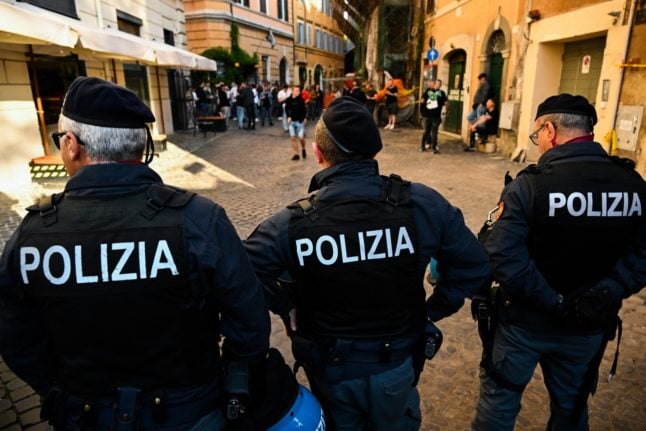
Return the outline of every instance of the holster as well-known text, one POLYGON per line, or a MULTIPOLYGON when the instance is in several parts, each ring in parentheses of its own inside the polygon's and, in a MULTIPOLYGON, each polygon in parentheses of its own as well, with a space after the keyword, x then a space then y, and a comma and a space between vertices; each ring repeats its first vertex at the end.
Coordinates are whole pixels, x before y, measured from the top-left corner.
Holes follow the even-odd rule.
POLYGON ((57 386, 53 386, 45 396, 42 401, 40 413, 40 419, 48 421, 48 423, 58 429, 65 429, 68 415, 67 412, 67 397, 63 390, 57 386))
POLYGON ((307 370, 320 368, 321 364, 321 353, 317 344, 317 343, 297 332, 296 332, 291 335, 292 347, 292 351, 295 361, 293 371, 295 375, 302 366, 307 370))
POLYGON ((481 295, 477 295, 472 298, 471 310, 473 318, 477 321, 478 327, 478 332, 482 343, 483 349, 480 365, 482 371, 499 385, 509 390, 516 392, 523 392, 524 386, 516 384, 510 381, 503 375, 495 370, 493 366, 493 350, 496 328, 498 324, 497 313, 497 301, 501 301, 502 291, 496 286, 491 288, 489 294, 481 295))

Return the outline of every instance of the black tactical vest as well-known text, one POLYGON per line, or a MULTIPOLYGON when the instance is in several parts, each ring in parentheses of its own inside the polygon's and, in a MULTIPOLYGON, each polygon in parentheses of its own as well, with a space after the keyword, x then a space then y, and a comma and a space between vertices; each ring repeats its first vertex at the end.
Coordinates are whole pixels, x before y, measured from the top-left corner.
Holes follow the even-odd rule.
POLYGON ((21 227, 17 249, 18 272, 26 299, 33 302, 40 311, 57 372, 58 384, 69 394, 92 397, 110 396, 118 386, 132 386, 147 390, 178 387, 208 383, 215 377, 219 361, 217 341, 217 310, 201 309, 193 302, 189 275, 188 251, 182 218, 183 208, 194 194, 156 184, 143 191, 109 197, 53 195, 49 204, 32 206, 21 227))
POLYGON ((299 329, 305 334, 316 337, 336 337, 369 339, 400 336, 418 333, 424 322, 425 308, 425 294, 422 277, 418 273, 418 246, 410 194, 410 183, 396 176, 385 178, 381 199, 356 198, 340 199, 320 205, 315 195, 291 205, 292 215, 289 228, 290 242, 296 265, 289 271, 300 284, 297 300, 299 329))
POLYGON ((523 172, 529 175, 534 190, 533 215, 530 221, 530 236, 528 242, 530 257, 551 286, 559 293, 567 294, 591 287, 608 275, 618 259, 625 255, 636 232, 640 220, 644 215, 643 206, 646 202, 644 182, 629 164, 620 159, 600 158, 596 161, 566 162, 548 164, 539 168, 531 167, 523 172))

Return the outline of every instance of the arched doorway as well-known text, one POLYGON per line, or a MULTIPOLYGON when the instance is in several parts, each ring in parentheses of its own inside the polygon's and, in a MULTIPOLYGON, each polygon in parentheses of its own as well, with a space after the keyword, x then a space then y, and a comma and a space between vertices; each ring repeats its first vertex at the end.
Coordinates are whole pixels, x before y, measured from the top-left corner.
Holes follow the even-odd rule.
POLYGON ((321 65, 316 65, 315 69, 314 70, 314 85, 318 84, 321 88, 323 88, 322 81, 324 71, 321 65))
POLYGON ((454 51, 448 55, 449 71, 447 86, 448 90, 448 112, 444 124, 444 130, 450 132, 459 134, 461 131, 463 108, 463 101, 464 93, 463 89, 466 58, 466 52, 460 49, 454 51))
POLYGON ((287 73, 287 61, 284 57, 280 60, 279 67, 279 77, 281 85, 285 85, 287 80, 286 71, 287 73))
POLYGON ((307 69, 305 65, 299 65, 298 69, 298 73, 299 85, 304 88, 307 78, 307 69))
POLYGON ((491 87, 495 102, 499 105, 502 84, 503 70, 504 62, 502 52, 505 48, 506 43, 504 34, 502 30, 496 30, 491 35, 487 44, 487 49, 486 53, 489 61, 489 67, 488 80, 491 87))

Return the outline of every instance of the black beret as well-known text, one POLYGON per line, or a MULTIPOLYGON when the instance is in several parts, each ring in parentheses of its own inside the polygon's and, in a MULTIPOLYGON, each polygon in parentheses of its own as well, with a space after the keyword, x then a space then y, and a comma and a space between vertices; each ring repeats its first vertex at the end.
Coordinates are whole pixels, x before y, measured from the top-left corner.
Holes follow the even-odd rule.
POLYGON ((147 123, 155 122, 155 118, 150 110, 138 97, 135 93, 128 89, 95 77, 77 77, 70 86, 67 92, 63 103, 62 114, 71 119, 81 123, 104 127, 127 128, 145 128, 147 123))
POLYGON ((578 95, 572 95, 567 93, 563 93, 555 96, 551 96, 538 106, 537 113, 535 119, 547 114, 552 114, 561 113, 578 115, 590 118, 593 126, 597 123, 597 114, 593 105, 591 105, 585 97, 578 95))
POLYGON ((484 73, 480 73, 478 76, 478 79, 485 78, 487 78, 487 74, 483 72, 484 73))
POLYGON ((328 134, 337 147, 347 154, 373 155, 379 152, 383 146, 380 134, 377 126, 371 114, 364 105, 349 95, 333 100, 323 114, 321 120, 327 129, 328 134))

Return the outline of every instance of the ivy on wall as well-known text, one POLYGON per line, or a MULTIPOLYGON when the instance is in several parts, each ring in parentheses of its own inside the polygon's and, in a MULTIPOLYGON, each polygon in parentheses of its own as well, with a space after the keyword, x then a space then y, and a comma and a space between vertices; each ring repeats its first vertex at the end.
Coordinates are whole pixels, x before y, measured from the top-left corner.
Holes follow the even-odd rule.
POLYGON ((230 49, 218 46, 206 49, 201 55, 216 61, 219 69, 217 72, 193 71, 192 76, 192 82, 197 84, 201 82, 209 80, 214 81, 221 81, 229 84, 234 81, 238 83, 255 74, 255 68, 258 63, 258 58, 256 54, 251 55, 239 46, 239 29, 237 23, 232 23, 230 31, 230 37, 231 45, 230 49))

